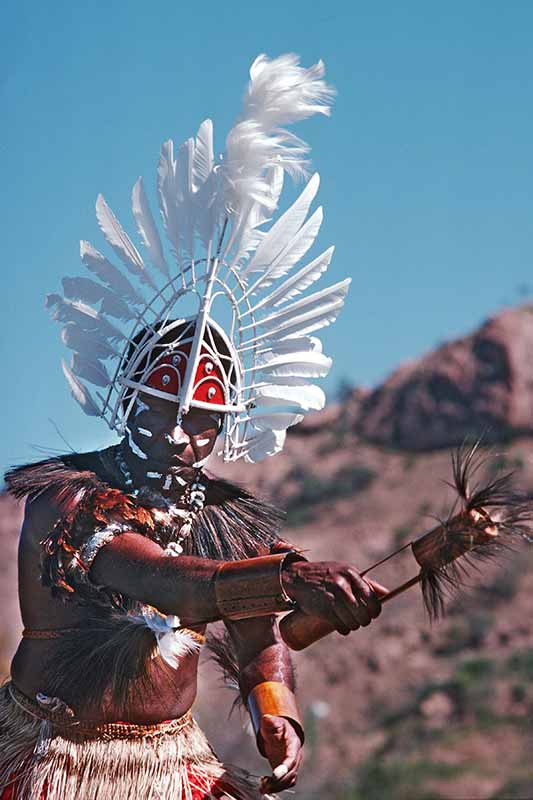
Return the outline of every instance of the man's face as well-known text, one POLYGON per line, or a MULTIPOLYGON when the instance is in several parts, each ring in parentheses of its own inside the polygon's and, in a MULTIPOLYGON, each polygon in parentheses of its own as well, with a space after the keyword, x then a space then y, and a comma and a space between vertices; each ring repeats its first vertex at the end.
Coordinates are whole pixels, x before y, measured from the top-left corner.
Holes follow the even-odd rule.
POLYGON ((129 439, 133 451, 139 456, 139 450, 146 455, 146 462, 156 466, 163 470, 172 467, 187 467, 200 466, 212 452, 219 432, 222 417, 219 413, 193 408, 183 417, 179 426, 177 424, 177 406, 174 402, 140 393, 128 421, 129 439))

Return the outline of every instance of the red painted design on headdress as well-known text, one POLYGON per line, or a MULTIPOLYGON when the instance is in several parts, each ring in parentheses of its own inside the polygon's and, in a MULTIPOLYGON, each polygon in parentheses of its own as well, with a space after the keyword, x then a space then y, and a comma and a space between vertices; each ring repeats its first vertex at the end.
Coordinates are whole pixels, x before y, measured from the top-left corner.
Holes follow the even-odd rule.
MULTIPOLYGON (((147 380, 146 385, 165 393, 174 396, 178 395, 184 380, 191 347, 191 342, 182 345, 176 353, 169 353, 160 361, 147 380)), ((225 400, 223 387, 226 381, 223 371, 216 363, 206 348, 202 346, 200 360, 195 374, 193 400, 216 404, 224 404, 225 400)))

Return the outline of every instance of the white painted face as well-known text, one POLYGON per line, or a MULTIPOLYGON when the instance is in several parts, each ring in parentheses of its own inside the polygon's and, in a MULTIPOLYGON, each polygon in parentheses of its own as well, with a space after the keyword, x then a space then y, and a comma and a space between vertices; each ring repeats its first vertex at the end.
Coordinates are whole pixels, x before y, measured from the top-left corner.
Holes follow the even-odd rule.
POLYGON ((134 454, 147 463, 149 471, 165 474, 171 467, 200 467, 205 464, 212 452, 221 426, 221 415, 215 412, 194 408, 178 422, 175 403, 155 397, 150 397, 148 403, 140 399, 129 420, 127 431, 128 441, 134 454))

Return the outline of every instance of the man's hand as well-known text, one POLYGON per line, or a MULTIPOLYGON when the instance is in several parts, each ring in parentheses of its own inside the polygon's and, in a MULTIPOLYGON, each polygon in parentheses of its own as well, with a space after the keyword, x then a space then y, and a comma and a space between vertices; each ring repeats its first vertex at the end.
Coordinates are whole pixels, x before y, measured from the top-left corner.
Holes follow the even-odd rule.
POLYGON ((295 785, 302 758, 302 743, 293 725, 285 718, 272 715, 264 715, 261 720, 260 729, 264 752, 273 770, 272 775, 263 777, 261 784, 261 792, 266 793, 280 792, 295 785))
POLYGON ((293 562, 284 567, 282 574, 283 587, 291 599, 295 601, 300 609, 311 616, 322 617, 333 625, 339 633, 346 635, 351 631, 367 625, 381 613, 381 604, 380 597, 388 592, 385 588, 369 580, 365 580, 353 566, 342 562, 293 562))

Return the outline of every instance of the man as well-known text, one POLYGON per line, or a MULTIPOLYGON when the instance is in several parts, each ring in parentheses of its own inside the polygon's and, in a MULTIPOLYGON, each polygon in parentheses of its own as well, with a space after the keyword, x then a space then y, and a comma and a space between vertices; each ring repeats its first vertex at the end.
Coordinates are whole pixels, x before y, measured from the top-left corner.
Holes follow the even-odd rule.
POLYGON ((263 56, 254 61, 243 117, 229 134, 224 160, 214 163, 210 122, 174 156, 172 142, 163 144, 158 185, 161 213, 179 270, 170 271, 141 181, 133 190, 133 212, 151 263, 164 275, 161 287, 102 197, 97 202, 98 221, 111 247, 140 283, 140 288, 90 245, 82 243, 82 261, 98 279, 64 278, 65 299, 53 294, 47 303, 63 326, 62 340, 74 351, 71 367, 63 367, 73 395, 88 414, 103 416, 123 437, 119 445, 91 453, 71 455, 12 470, 6 478, 14 495, 28 498, 20 546, 20 599, 25 631, 0 701, 0 784, 4 799, 125 797, 245 800, 293 787, 300 767, 304 734, 294 695, 294 676, 288 651, 280 635, 276 614, 294 608, 330 621, 343 635, 370 623, 380 612, 379 589, 362 579, 350 564, 308 561, 278 535, 280 513, 241 488, 210 476, 203 468, 221 434, 225 461, 243 457, 252 462, 281 450, 286 429, 324 401, 309 379, 325 374, 331 365, 311 332, 336 319, 349 282, 294 300, 326 270, 333 249, 286 277, 313 242, 322 216, 317 212, 304 222, 319 182, 313 177, 292 207, 266 232, 261 229, 278 203, 283 171, 301 172, 305 146, 280 126, 328 109, 322 64, 305 71, 293 55, 270 61, 263 56), (243 771, 221 765, 189 713, 195 697, 198 659, 208 623, 223 619, 232 644, 240 693, 252 720, 259 750, 273 771, 259 784, 243 771), (227 300, 231 321, 225 327, 212 316, 216 298, 227 300), (197 310, 192 316, 179 316, 183 302, 193 300, 197 310), (107 390, 96 401, 83 380, 107 390), (147 301, 142 294, 147 285, 153 294, 147 301), (105 362, 116 363, 111 376, 105 362))

